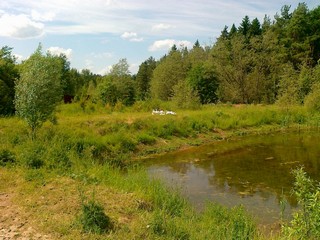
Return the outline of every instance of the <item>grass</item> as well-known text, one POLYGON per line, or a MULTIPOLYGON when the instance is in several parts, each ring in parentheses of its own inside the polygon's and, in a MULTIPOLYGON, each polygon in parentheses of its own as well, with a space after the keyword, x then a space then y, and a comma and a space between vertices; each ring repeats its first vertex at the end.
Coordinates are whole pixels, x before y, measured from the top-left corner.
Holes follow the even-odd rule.
POLYGON ((31 141, 26 125, 16 117, 0 119, 0 191, 12 194, 12 204, 21 208, 21 218, 27 219, 28 224, 39 232, 50 236, 51 239, 264 239, 254 222, 241 207, 229 209, 209 203, 204 213, 197 213, 187 201, 182 198, 178 190, 165 187, 158 179, 150 179, 138 160, 149 154, 162 153, 186 146, 202 144, 209 141, 225 139, 234 135, 255 134, 265 134, 271 131, 319 127, 319 114, 311 113, 301 107, 292 107, 288 111, 276 106, 207 106, 197 111, 177 111, 177 116, 152 116, 150 112, 135 112, 124 108, 121 112, 112 112, 108 109, 99 108, 83 111, 77 104, 61 105, 57 116, 58 124, 47 123, 39 130, 36 140, 31 141))

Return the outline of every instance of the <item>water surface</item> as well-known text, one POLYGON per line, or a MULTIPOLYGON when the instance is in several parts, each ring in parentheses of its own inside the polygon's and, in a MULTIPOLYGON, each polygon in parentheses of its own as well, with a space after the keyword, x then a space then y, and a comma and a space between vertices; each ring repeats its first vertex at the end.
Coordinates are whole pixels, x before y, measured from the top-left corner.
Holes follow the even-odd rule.
POLYGON ((292 170, 302 165, 313 179, 320 180, 320 134, 317 130, 313 132, 293 133, 279 133, 261 136, 241 137, 232 140, 219 142, 172 153, 158 157, 147 162, 148 170, 151 176, 163 178, 167 184, 177 186, 181 191, 198 209, 202 209, 207 201, 213 201, 229 207, 241 204, 262 224, 272 224, 279 221, 280 211, 279 199, 285 199, 288 203, 284 215, 289 218, 291 211, 297 208, 296 202, 291 193, 293 182, 292 170))

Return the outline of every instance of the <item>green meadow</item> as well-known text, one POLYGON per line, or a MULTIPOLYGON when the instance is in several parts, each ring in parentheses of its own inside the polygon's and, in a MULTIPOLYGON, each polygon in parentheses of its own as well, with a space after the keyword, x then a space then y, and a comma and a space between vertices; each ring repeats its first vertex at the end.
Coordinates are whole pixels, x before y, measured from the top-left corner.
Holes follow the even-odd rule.
MULTIPOLYGON (((281 230, 280 221, 278 230, 271 232, 263 231, 241 206, 230 209, 209 202, 203 212, 197 212, 180 194, 178 188, 165 186, 161 181, 148 176, 143 165, 144 158, 163 153, 209 142, 223 141, 234 136, 253 134, 266 134, 278 131, 288 131, 308 129, 320 130, 320 113, 307 111, 304 107, 283 108, 278 106, 246 105, 219 105, 205 106, 198 110, 189 111, 185 110, 177 111, 177 115, 152 115, 147 106, 137 103, 131 107, 113 110, 92 105, 83 110, 78 104, 59 105, 56 121, 46 123, 38 130, 36 138, 32 140, 28 127, 23 121, 15 117, 0 118, 0 193, 8 193, 11 205, 19 209, 19 217, 25 226, 31 227, 36 232, 53 239, 271 239, 285 239, 292 234, 288 226, 281 230)), ((9 219, 4 219, 3 224, 12 224, 9 219)))

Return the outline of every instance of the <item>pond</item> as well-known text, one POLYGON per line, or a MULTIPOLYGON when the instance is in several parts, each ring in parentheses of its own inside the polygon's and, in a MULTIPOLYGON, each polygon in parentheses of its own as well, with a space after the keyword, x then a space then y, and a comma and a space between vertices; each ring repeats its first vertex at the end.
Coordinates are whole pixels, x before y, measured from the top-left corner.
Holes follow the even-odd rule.
POLYGON ((171 186, 177 186, 183 195, 199 210, 203 209, 206 201, 213 201, 228 207, 243 205, 260 224, 267 225, 280 221, 280 199, 286 199, 285 219, 289 219, 292 211, 298 207, 291 193, 294 179, 291 170, 303 165, 310 177, 316 180, 320 181, 320 131, 297 133, 281 133, 259 136, 241 137, 226 141, 222 141, 167 154, 147 161, 147 168, 150 176, 155 176, 162 179, 171 186))

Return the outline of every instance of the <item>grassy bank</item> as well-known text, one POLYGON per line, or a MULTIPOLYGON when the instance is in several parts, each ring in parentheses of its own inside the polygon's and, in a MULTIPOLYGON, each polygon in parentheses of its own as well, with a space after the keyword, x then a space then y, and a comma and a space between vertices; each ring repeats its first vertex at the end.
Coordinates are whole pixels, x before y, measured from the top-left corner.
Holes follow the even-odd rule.
MULTIPOLYGON (((19 214, 21 235, 34 233, 25 233, 24 229, 33 228, 35 234, 39 232, 50 239, 252 239, 263 239, 252 220, 240 207, 230 210, 210 203, 204 213, 196 213, 188 203, 180 197, 178 190, 165 188, 158 180, 149 178, 138 160, 151 154, 158 154, 188 146, 202 144, 209 141, 222 140, 236 135, 255 134, 265 134, 272 131, 320 127, 320 115, 309 112, 301 107, 286 109, 275 106, 209 106, 197 111, 177 111, 177 115, 151 115, 150 111, 135 111, 138 109, 121 109, 117 112, 106 109, 98 109, 90 108, 84 111, 77 104, 60 106, 57 116, 58 124, 47 123, 38 131, 36 140, 31 141, 26 125, 17 118, 0 118, 0 193, 5 196, 9 206, 15 206, 19 214), (92 223, 90 216, 97 216, 101 208, 106 215, 101 221, 109 221, 104 227, 102 233, 91 227, 92 223)), ((7 217, 0 220, 5 226, 13 226, 9 210, 7 217)))

